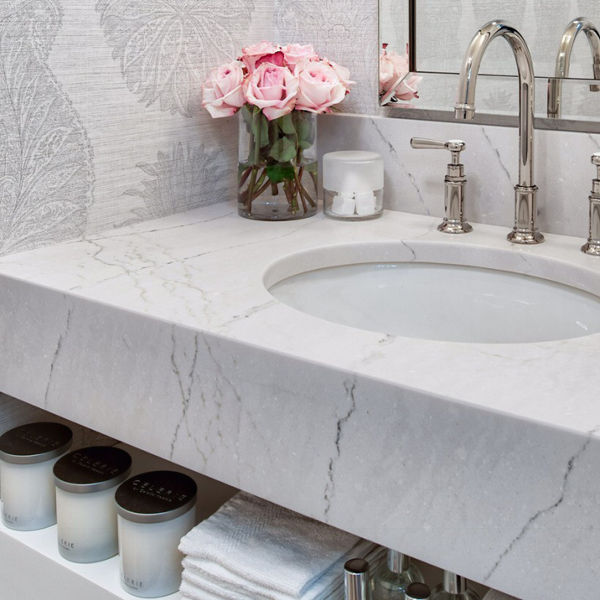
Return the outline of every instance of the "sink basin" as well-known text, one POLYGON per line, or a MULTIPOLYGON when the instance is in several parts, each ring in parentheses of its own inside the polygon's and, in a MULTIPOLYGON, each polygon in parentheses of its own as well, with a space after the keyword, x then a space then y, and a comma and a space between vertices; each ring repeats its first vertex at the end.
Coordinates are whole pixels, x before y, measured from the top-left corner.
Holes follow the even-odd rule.
MULTIPOLYGON (((512 268, 527 269, 529 273, 484 268, 476 264, 464 264, 469 257, 464 251, 456 256, 462 264, 451 264, 449 253, 440 248, 435 253, 425 243, 427 261, 418 261, 413 247, 409 255, 399 249, 400 260, 389 260, 394 253, 389 246, 365 252, 375 258, 379 255, 387 260, 365 260, 364 252, 359 252, 358 260, 348 264, 338 264, 345 253, 337 246, 330 253, 323 249, 281 261, 266 277, 265 282, 271 294, 283 303, 304 312, 336 323, 397 336, 456 342, 501 343, 539 342, 578 337, 600 332, 600 298, 584 289, 532 275, 537 270, 541 274, 552 270, 552 261, 531 258, 519 259, 512 268)), ((515 252, 492 251, 493 263, 514 263, 515 252)), ((486 253, 470 263, 490 260, 490 251, 486 253)))

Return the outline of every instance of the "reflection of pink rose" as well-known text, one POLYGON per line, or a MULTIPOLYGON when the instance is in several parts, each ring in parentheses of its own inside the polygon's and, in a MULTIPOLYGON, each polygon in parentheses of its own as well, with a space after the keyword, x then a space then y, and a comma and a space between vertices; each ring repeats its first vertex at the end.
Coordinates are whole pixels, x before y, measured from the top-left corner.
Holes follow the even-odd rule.
POLYGON ((296 103, 296 97, 298 90, 298 78, 287 68, 267 63, 263 63, 257 67, 244 84, 244 89, 247 103, 258 106, 269 120, 276 119, 289 113, 293 110, 296 103))
POLYGON ((298 98, 296 108, 300 110, 304 110, 317 113, 329 112, 331 106, 337 104, 343 100, 346 94, 347 89, 341 81, 333 67, 324 62, 309 62, 299 74, 299 87, 298 98))
POLYGON ((212 70, 202 87, 203 93, 203 105, 209 112, 213 118, 232 116, 245 102, 242 86, 244 75, 242 62, 234 61, 230 63, 212 70))
POLYGON ((384 49, 380 56, 380 92, 383 93, 390 91, 391 87, 402 77, 409 74, 400 84, 395 87, 394 95, 401 100, 408 101, 419 97, 417 87, 423 78, 409 73, 408 54, 400 55, 395 52, 384 49))
POLYGON ((254 71, 259 66, 259 62, 265 62, 269 56, 278 66, 282 66, 283 62, 283 56, 280 47, 272 42, 262 41, 262 42, 246 47, 242 49, 242 55, 241 59, 247 67, 250 72, 254 71), (280 55, 281 63, 277 62, 279 58, 273 58, 275 55, 280 55))
POLYGON ((292 71, 296 71, 296 67, 302 65, 308 61, 313 60, 318 60, 318 55, 316 54, 312 45, 290 44, 282 48, 285 59, 285 63, 289 66, 292 71))

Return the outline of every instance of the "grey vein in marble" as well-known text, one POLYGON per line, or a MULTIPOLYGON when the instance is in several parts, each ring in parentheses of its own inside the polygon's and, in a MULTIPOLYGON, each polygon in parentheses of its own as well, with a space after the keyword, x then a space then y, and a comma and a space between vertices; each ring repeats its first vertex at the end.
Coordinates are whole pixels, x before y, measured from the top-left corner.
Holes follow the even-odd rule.
POLYGON ((64 328, 64 330, 59 334, 54 352, 50 363, 49 372, 47 378, 47 383, 43 401, 44 408, 47 408, 49 404, 49 396, 51 387, 53 380, 53 376, 56 365, 57 362, 61 353, 64 341, 69 332, 71 324, 71 320, 73 308, 69 307, 67 311, 64 328))
POLYGON ((329 461, 327 473, 327 482, 323 496, 325 502, 324 515, 326 521, 328 519, 332 501, 335 491, 335 469, 336 463, 341 454, 341 443, 345 424, 350 420, 356 409, 356 401, 355 396, 356 382, 352 381, 344 381, 344 388, 347 401, 350 401, 350 405, 346 413, 338 419, 336 424, 335 447, 335 452, 329 461))
POLYGON ((519 532, 500 555, 494 564, 484 576, 483 581, 487 582, 494 573, 501 565, 504 559, 524 537, 537 520, 545 515, 554 511, 562 504, 565 498, 570 477, 578 459, 585 453, 591 442, 593 436, 600 428, 595 426, 589 433, 588 437, 574 455, 569 458, 567 464, 563 477, 557 500, 550 505, 544 508, 539 510, 528 519, 519 532))

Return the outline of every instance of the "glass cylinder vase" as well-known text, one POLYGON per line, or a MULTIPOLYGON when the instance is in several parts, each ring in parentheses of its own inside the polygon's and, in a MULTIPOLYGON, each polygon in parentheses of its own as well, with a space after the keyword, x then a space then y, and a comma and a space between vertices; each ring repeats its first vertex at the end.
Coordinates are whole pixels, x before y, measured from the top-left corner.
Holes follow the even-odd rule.
POLYGON ((238 212, 243 217, 260 220, 288 220, 308 217, 316 214, 318 191, 318 167, 316 147, 317 115, 306 111, 295 111, 270 121, 257 106, 244 105, 239 112, 238 212))

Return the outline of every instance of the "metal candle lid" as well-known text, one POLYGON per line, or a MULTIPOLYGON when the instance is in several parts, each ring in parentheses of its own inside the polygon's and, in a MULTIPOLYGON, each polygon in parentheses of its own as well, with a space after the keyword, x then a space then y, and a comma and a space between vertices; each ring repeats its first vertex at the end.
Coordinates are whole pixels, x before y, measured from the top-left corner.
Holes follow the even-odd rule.
POLYGON ((132 461, 131 456, 124 450, 108 446, 95 446, 80 449, 72 452, 58 460, 54 466, 55 483, 57 487, 72 493, 87 493, 103 491, 119 484, 128 477, 132 461))
POLYGON ((48 422, 36 422, 20 426, 5 432, 0 438, 0 458, 6 462, 17 464, 31 464, 43 462, 57 457, 66 452, 72 443, 73 433, 69 427, 60 423, 48 422))
POLYGON ((171 520, 185 513, 193 507, 196 501, 197 487, 193 479, 186 475, 175 471, 151 471, 132 477, 121 485, 116 492, 115 497, 118 514, 127 520, 142 523, 155 523, 171 520))

